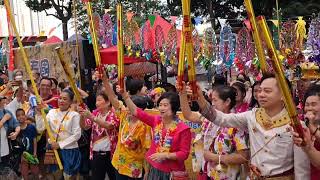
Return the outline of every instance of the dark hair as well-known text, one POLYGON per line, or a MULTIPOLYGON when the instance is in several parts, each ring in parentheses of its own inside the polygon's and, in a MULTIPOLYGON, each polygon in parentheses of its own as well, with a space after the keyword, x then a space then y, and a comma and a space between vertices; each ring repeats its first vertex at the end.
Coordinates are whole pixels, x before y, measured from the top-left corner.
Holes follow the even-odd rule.
POLYGON ((40 81, 39 81, 41 85, 42 80, 45 80, 50 81, 50 86, 52 86, 52 82, 51 78, 47 77, 42 77, 40 81))
POLYGON ((99 92, 96 96, 96 97, 101 96, 105 101, 109 101, 109 99, 107 95, 103 92, 99 92))
POLYGON ((71 101, 73 101, 74 97, 74 95, 73 91, 72 91, 69 89, 64 89, 64 91, 63 89, 61 93, 67 93, 71 101))
POLYGON ((319 96, 320 98, 320 85, 315 84, 311 84, 313 85, 310 85, 308 89, 306 91, 304 95, 303 103, 305 106, 306 100, 307 98, 311 96, 319 96))
POLYGON ((180 108, 180 104, 179 95, 177 93, 173 92, 166 92, 162 94, 158 100, 157 105, 158 107, 160 103, 163 99, 168 99, 170 103, 172 112, 175 114, 176 114, 176 113, 180 108))
POLYGON ((219 98, 223 100, 223 101, 227 101, 225 100, 230 99, 230 104, 229 108, 232 109, 236 104, 236 99, 237 91, 234 87, 223 85, 219 85, 221 86, 216 86, 213 90, 213 91, 218 93, 219 98))
POLYGON ((164 88, 166 92, 177 92, 177 90, 175 86, 170 83, 163 83, 160 87, 164 88))
MULTIPOLYGON (((275 74, 271 73, 265 73, 261 79, 260 82, 260 84, 262 84, 264 80, 272 78, 276 79, 276 78, 275 74)), ((289 88, 291 95, 292 93, 292 86, 290 82, 286 77, 285 79, 289 88)))
POLYGON ((53 83, 57 86, 58 86, 58 81, 54 78, 50 78, 53 83))
POLYGON ((246 94, 246 89, 245 84, 239 81, 237 81, 231 85, 233 86, 231 87, 235 87, 239 89, 245 98, 246 94))
POLYGON ((252 90, 252 96, 251 101, 249 107, 252 108, 256 106, 257 104, 259 106, 258 102, 254 97, 254 87, 258 85, 260 85, 260 81, 257 81, 251 86, 252 90))
POLYGON ((133 80, 129 80, 127 84, 128 85, 127 87, 128 92, 129 90, 130 95, 135 95, 142 89, 144 85, 144 81, 140 80, 132 79, 133 80))
POLYGON ((131 96, 131 99, 135 105, 139 108, 144 109, 146 109, 148 105, 147 99, 145 97, 136 95, 132 95, 134 96, 131 96))
POLYGON ((226 81, 227 83, 225 76, 222 74, 216 74, 214 77, 214 81, 212 85, 212 87, 218 86, 221 85, 226 85, 226 81))
POLYGON ((21 112, 20 111, 24 113, 25 115, 25 111, 21 108, 18 108, 16 111, 16 115, 19 113, 17 112, 21 112))
POLYGON ((66 83, 64 82, 60 82, 59 84, 58 82, 58 87, 62 90, 66 88, 66 83))

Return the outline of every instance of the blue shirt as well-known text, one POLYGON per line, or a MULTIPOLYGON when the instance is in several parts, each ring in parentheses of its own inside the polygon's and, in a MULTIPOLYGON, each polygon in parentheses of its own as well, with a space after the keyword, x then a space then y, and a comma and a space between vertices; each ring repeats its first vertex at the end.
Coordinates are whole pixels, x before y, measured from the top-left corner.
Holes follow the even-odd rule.
POLYGON ((33 141, 35 137, 36 139, 37 133, 35 126, 31 124, 28 124, 26 128, 25 129, 21 129, 21 132, 20 132, 22 135, 22 141, 24 145, 25 151, 30 152, 28 153, 33 154, 34 149, 33 148, 33 144, 34 146, 33 141))
POLYGON ((6 113, 10 114, 11 115, 11 119, 9 119, 9 120, 5 122, 4 126, 7 132, 9 130, 7 129, 12 129, 14 130, 18 125, 19 127, 19 123, 16 119, 11 112, 5 109, 0 109, 0 119, 2 119, 6 113))

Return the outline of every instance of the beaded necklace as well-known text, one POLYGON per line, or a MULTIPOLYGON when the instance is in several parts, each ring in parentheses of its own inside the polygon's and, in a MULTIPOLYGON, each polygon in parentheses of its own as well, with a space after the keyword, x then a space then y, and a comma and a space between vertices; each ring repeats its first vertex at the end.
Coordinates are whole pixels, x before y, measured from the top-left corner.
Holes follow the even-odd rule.
POLYGON ((140 122, 136 122, 134 126, 130 128, 129 124, 130 120, 129 121, 128 123, 124 123, 124 124, 121 130, 121 139, 120 139, 122 144, 126 144, 127 140, 134 134, 137 127, 139 123, 140 122), (127 124, 128 124, 128 132, 124 132, 124 130, 127 124))
POLYGON ((165 137, 162 136, 163 129, 164 125, 163 122, 156 126, 155 131, 155 143, 157 146, 156 151, 159 152, 169 152, 170 149, 172 144, 173 138, 172 136, 169 136, 176 130, 178 122, 176 119, 173 123, 170 124, 169 128, 167 128, 165 137))

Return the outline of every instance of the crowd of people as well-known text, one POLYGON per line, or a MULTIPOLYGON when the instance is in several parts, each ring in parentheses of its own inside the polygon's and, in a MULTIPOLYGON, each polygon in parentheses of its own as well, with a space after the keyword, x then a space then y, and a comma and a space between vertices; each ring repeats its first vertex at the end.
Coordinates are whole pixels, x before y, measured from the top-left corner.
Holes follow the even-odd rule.
POLYGON ((192 153, 191 147, 194 142, 199 140, 203 141, 201 152, 197 160, 201 166, 196 178, 200 180, 235 180, 240 179, 265 180, 317 180, 320 176, 320 85, 309 83, 304 88, 303 104, 300 118, 304 128, 303 139, 291 128, 291 118, 285 108, 284 99, 281 95, 281 91, 273 74, 265 74, 259 81, 240 73, 234 81, 227 81, 223 75, 216 75, 211 89, 205 92, 199 85, 196 92, 192 91, 187 82, 177 82, 176 86, 167 83, 163 83, 152 88, 147 86, 143 80, 128 78, 122 90, 116 83, 112 83, 105 74, 95 74, 94 83, 89 86, 93 91, 77 89, 87 106, 77 104, 73 91, 68 84, 49 77, 42 77, 35 70, 33 75, 41 98, 40 102, 36 100, 30 80, 24 80, 23 70, 15 70, 11 82, 5 72, 1 72, 0 79, 2 85, 0 95, 0 138, 1 146, 0 177, 10 179, 47 179, 51 180, 70 179, 78 179, 80 176, 84 179, 105 180, 107 175, 110 180, 186 180, 190 178, 184 163, 192 153), (179 119, 178 112, 182 113, 185 120, 201 125, 201 132, 194 138, 190 128, 184 120, 179 119), (58 153, 64 169, 59 169, 54 153, 55 149, 58 153), (151 114, 147 109, 157 111, 158 115, 151 114), (45 110, 45 117, 41 114, 41 110, 45 110), (178 92, 175 88, 183 89, 178 92), (197 99, 192 99, 195 94, 197 99))

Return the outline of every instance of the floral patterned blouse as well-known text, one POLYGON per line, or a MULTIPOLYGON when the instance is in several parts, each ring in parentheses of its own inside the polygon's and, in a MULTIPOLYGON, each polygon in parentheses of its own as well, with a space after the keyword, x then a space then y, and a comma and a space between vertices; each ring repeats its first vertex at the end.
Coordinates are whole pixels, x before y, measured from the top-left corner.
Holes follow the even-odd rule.
POLYGON ((120 124, 118 142, 114 155, 112 159, 112 163, 115 169, 117 170, 119 174, 127 176, 133 178, 141 178, 143 170, 144 164, 144 157, 146 150, 150 147, 151 135, 147 128, 145 124, 140 121, 138 121, 136 125, 130 128, 129 127, 129 122, 127 116, 128 115, 126 111, 123 111, 119 114, 120 124))
MULTIPOLYGON (((209 151, 215 154, 219 154, 223 155, 230 154, 234 153, 238 151, 244 150, 249 148, 248 143, 248 134, 243 131, 239 130, 235 128, 229 128, 217 127, 210 122, 205 121, 206 124, 204 125, 205 129, 210 128, 211 130, 215 128, 215 132, 212 140, 205 138, 205 141, 211 140, 211 145, 209 147, 209 151)), ((213 180, 236 180, 240 175, 240 165, 228 165, 222 164, 222 171, 220 172, 216 171, 215 168, 217 164, 212 162, 207 163, 207 173, 209 177, 213 180)), ((208 142, 204 142, 204 144, 208 143, 208 142)))
MULTIPOLYGON (((114 108, 112 108, 108 113, 106 116, 106 117, 105 121, 112 124, 115 128, 109 130, 104 128, 102 128, 97 124, 88 119, 85 122, 86 126, 88 126, 92 129, 90 141, 90 159, 93 159, 93 148, 95 144, 102 140, 107 136, 110 142, 110 146, 111 158, 116 148, 118 137, 119 120, 116 115, 114 108)), ((94 110, 92 114, 96 117, 100 115, 100 113, 98 110, 94 110)))

